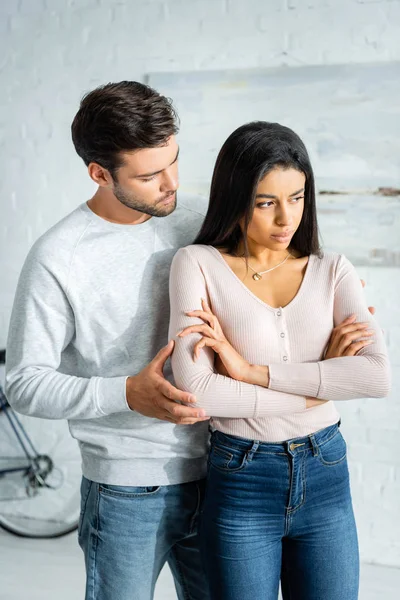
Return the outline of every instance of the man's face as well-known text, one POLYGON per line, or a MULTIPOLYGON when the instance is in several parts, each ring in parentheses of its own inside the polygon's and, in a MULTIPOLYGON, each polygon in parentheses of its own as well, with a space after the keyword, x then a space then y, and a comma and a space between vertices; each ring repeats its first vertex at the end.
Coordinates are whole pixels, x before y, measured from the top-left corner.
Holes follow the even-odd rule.
POLYGON ((122 154, 124 163, 115 174, 115 179, 112 190, 118 201, 129 208, 152 216, 161 217, 171 214, 176 208, 177 196, 176 191, 179 185, 178 178, 178 158, 179 148, 176 141, 175 136, 171 136, 166 145, 153 148, 138 150, 132 153, 128 152, 122 154))

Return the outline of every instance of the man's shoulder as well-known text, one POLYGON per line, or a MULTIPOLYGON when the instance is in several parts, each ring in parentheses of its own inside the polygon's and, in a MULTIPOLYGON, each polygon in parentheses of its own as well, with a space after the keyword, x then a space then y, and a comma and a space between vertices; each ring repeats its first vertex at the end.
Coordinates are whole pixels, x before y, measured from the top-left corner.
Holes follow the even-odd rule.
POLYGON ((177 222, 191 222, 201 225, 204 220, 207 210, 207 201, 203 197, 197 196, 184 196, 183 199, 179 198, 177 207, 173 214, 177 222))
POLYGON ((202 196, 186 194, 179 198, 178 203, 178 207, 189 213, 200 216, 204 219, 207 211, 208 205, 207 199, 202 196))
POLYGON ((176 247, 181 247, 189 245, 193 242, 200 230, 207 210, 207 203, 205 199, 200 197, 195 197, 185 196, 183 199, 179 197, 177 207, 174 212, 162 221, 168 229, 168 232, 171 239, 171 243, 176 247))
POLYGON ((28 256, 29 259, 47 263, 51 262, 54 257, 59 262, 64 257, 68 261, 82 236, 90 224, 90 222, 85 216, 85 214, 81 207, 77 208, 57 222, 39 237, 33 245, 28 256))

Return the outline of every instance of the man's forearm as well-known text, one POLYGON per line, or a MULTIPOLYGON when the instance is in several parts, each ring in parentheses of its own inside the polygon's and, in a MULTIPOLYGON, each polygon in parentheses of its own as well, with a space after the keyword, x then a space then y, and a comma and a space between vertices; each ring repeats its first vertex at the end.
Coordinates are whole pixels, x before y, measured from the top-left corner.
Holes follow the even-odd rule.
POLYGON ((8 366, 6 381, 6 392, 9 402, 17 412, 31 416, 48 419, 89 419, 102 417, 112 414, 129 410, 126 400, 126 377, 103 378, 99 377, 83 378, 61 373, 55 370, 31 365, 22 367, 8 366))

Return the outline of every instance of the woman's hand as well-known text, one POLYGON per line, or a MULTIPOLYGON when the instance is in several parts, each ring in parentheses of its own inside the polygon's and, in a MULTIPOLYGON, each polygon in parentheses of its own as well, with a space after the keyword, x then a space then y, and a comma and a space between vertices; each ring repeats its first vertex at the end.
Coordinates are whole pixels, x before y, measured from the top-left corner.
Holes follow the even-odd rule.
POLYGON ((333 329, 324 358, 324 360, 340 357, 349 356, 354 356, 363 348, 373 343, 371 337, 375 332, 368 329, 370 324, 366 322, 356 322, 356 316, 352 315, 333 329))
POLYGON ((211 347, 217 355, 216 360, 216 367, 219 373, 226 375, 239 381, 245 381, 250 364, 235 350, 226 338, 224 334, 217 318, 213 313, 205 300, 201 299, 202 306, 203 310, 196 310, 185 313, 189 316, 202 319, 205 323, 190 326, 178 333, 179 338, 194 333, 199 333, 203 336, 196 344, 194 350, 194 361, 198 358, 203 347, 211 347))
MULTIPOLYGON (((374 306, 369 306, 368 309, 371 314, 374 315, 376 311, 374 306)), ((365 288, 366 284, 366 282, 362 279, 360 280, 363 288, 365 288)))

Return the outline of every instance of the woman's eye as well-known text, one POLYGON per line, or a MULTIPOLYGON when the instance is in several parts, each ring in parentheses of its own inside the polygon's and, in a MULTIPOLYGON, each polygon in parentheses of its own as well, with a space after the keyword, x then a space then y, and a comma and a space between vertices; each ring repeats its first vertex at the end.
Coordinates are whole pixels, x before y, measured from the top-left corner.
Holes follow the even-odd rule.
POLYGON ((271 202, 265 202, 258 204, 258 207, 261 208, 265 208, 269 207, 273 204, 272 200, 271 202))
POLYGON ((302 196, 298 197, 292 198, 292 200, 297 202, 305 198, 303 197, 305 196, 302 196))

